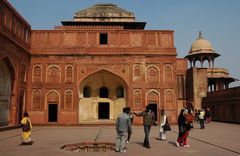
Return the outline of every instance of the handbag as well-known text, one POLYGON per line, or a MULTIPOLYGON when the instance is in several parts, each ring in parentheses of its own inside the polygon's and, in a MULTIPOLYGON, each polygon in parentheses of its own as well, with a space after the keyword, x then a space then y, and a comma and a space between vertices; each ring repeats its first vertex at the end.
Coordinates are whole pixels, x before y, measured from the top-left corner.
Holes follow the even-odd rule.
POLYGON ((26 124, 22 126, 22 130, 23 132, 27 132, 30 131, 30 124, 28 120, 28 118, 26 124))
POLYGON ((183 125, 181 125, 179 129, 180 133, 185 133, 186 131, 186 127, 183 125))
POLYGON ((171 128, 169 122, 168 124, 168 119, 166 117, 166 122, 163 126, 163 130, 166 131, 171 131, 171 128))

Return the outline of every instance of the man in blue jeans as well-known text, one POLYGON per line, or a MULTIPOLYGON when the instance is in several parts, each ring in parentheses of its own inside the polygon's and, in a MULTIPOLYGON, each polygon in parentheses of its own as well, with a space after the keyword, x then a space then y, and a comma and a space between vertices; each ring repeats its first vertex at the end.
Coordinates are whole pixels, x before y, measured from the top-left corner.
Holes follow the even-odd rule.
POLYGON ((142 116, 143 118, 143 123, 145 136, 143 146, 150 149, 151 148, 150 145, 149 138, 151 127, 152 126, 154 121, 155 121, 154 116, 153 116, 151 111, 149 107, 150 106, 146 106, 146 110, 140 113, 132 113, 137 116, 142 116))
POLYGON ((117 152, 126 152, 126 148, 125 146, 127 137, 129 136, 127 135, 132 133, 131 122, 130 118, 128 114, 130 110, 126 107, 124 108, 123 109, 123 113, 120 114, 117 119, 116 126, 117 135, 117 140, 115 150, 117 152))

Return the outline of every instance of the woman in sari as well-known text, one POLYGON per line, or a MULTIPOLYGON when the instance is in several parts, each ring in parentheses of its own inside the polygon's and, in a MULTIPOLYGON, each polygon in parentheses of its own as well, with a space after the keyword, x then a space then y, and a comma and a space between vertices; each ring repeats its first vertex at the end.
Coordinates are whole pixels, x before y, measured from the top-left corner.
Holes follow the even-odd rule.
POLYGON ((31 122, 29 118, 29 114, 26 112, 25 111, 23 119, 21 121, 22 133, 21 135, 22 145, 32 145, 33 141, 31 139, 31 134, 32 126, 31 122))

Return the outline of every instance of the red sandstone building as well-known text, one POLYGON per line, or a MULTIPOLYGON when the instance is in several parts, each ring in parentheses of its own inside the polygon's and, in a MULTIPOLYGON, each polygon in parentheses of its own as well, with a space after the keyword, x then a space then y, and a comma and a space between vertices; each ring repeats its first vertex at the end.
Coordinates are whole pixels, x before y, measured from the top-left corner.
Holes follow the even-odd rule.
MULTIPOLYGON (((187 104, 194 101, 197 94, 193 92, 188 93, 186 89, 187 59, 183 58, 177 58, 176 48, 174 46, 174 38, 173 31, 169 30, 144 30, 146 22, 136 22, 133 13, 120 8, 112 4, 98 4, 75 13, 73 21, 62 21, 62 25, 56 27, 52 30, 32 30, 30 25, 17 12, 6 0, 0 2, 1 11, 0 22, 0 125, 17 125, 24 111, 28 111, 33 124, 113 124, 118 114, 122 112, 122 107, 129 106, 133 112, 143 111, 148 104, 155 113, 158 121, 160 120, 159 110, 164 109, 169 117, 169 122, 176 123, 178 112, 187 104), (193 96, 186 97, 186 94, 193 96)), ((142 123, 142 118, 136 118, 135 123, 142 123)), ((192 103, 198 108, 199 104, 192 103)), ((195 87, 194 85, 189 85, 190 88, 195 87)))
MULTIPOLYGON (((159 109, 165 109, 171 122, 176 122, 178 110, 182 108, 185 102, 184 84, 187 65, 187 60, 177 58, 176 49, 174 46, 174 40, 173 31, 167 30, 144 30, 146 22, 136 22, 133 13, 122 9, 112 4, 98 4, 76 13, 73 21, 62 21, 62 26, 58 26, 53 30, 31 30, 30 26, 11 6, 8 2, 4 1, 0 3, 3 10, 1 28, 4 28, 1 32, 1 68, 4 69, 2 81, 7 81, 2 91, 5 95, 5 105, 10 106, 0 111, 6 112, 3 114, 4 120, 0 121, 10 124, 17 124, 20 119, 23 110, 27 110, 30 114, 33 124, 46 124, 50 123, 65 124, 98 123, 114 123, 116 118, 124 106, 130 106, 132 110, 136 112, 144 110, 146 106, 150 104, 159 121, 159 109), (16 22, 19 26, 11 23, 16 22)), ((142 120, 139 118, 134 122, 138 123, 142 120)))

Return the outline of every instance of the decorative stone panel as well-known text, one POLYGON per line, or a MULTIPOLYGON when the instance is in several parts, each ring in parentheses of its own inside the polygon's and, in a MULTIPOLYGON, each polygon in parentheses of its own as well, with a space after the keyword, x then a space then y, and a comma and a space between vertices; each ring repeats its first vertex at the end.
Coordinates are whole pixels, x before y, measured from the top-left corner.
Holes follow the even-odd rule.
POLYGON ((154 82, 160 82, 160 72, 158 67, 154 65, 149 65, 147 68, 147 73, 146 78, 147 82, 151 82, 149 83, 154 82))
POLYGON ((61 81, 61 71, 59 66, 55 65, 50 65, 47 70, 47 82, 58 83, 62 82, 61 81))
POLYGON ((65 98, 64 105, 64 109, 72 109, 73 107, 73 92, 71 90, 67 90, 66 92, 65 90, 65 98))
POLYGON ((33 66, 32 78, 32 82, 42 82, 42 66, 39 64, 33 66))
POLYGON ((42 109, 42 102, 43 104, 42 98, 42 94, 41 90, 33 90, 32 95, 32 109, 34 110, 38 110, 42 109))
POLYGON ((142 93, 140 89, 134 89, 133 94, 133 110, 141 110, 142 98, 142 93))

